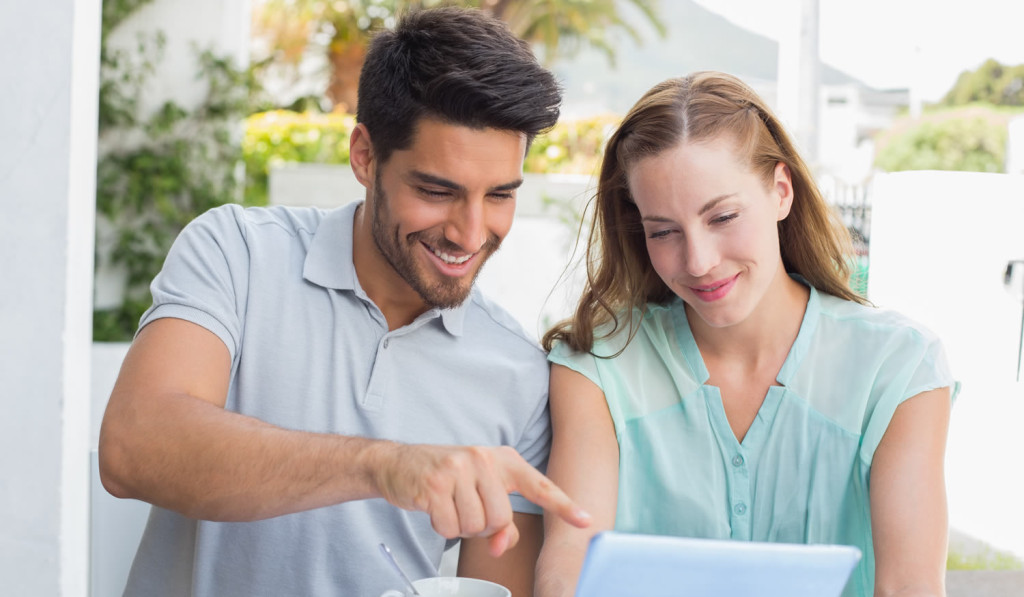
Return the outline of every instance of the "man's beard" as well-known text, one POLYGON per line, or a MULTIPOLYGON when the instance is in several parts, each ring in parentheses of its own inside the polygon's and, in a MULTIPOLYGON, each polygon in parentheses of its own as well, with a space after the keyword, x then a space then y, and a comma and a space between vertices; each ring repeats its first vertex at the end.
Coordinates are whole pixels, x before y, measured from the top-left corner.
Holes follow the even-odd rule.
POLYGON ((486 260, 499 249, 501 241, 493 233, 473 258, 480 261, 472 273, 458 279, 438 274, 439 280, 431 282, 423 268, 414 258, 413 251, 420 249, 416 246, 422 242, 437 250, 444 252, 465 251, 445 238, 429 239, 420 232, 409 234, 404 239, 400 237, 398 225, 392 222, 390 208, 385 206, 388 199, 382 188, 379 176, 375 176, 372 217, 372 237, 379 251, 398 274, 429 306, 444 309, 455 308, 463 303, 471 292, 472 285, 486 260))

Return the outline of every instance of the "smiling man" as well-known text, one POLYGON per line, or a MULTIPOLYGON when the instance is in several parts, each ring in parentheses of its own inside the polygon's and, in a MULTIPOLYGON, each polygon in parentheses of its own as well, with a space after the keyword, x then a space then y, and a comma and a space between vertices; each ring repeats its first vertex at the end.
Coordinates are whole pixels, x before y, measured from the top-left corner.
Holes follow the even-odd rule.
POLYGON ((541 507, 584 527, 590 518, 542 475, 549 446, 546 355, 507 313, 479 293, 472 282, 511 228, 525 151, 534 136, 556 123, 560 93, 553 78, 501 23, 472 10, 440 9, 413 13, 372 42, 360 81, 357 125, 350 138, 350 165, 367 192, 364 200, 333 210, 223 206, 198 217, 180 234, 152 288, 154 304, 144 317, 107 406, 100 437, 101 477, 111 494, 148 501, 154 507, 124 592, 130 596, 374 596, 399 585, 377 548, 384 541, 413 578, 436 574, 443 551, 461 539, 459 574, 495 580, 518 596, 532 593, 533 569, 542 536, 541 507))

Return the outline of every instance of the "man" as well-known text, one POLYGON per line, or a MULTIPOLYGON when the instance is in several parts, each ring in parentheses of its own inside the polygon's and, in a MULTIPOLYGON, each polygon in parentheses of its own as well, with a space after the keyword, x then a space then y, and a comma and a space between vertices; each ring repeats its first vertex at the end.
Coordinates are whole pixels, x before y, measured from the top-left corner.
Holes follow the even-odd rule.
POLYGON ((556 123, 560 95, 554 79, 501 23, 474 11, 439 9, 408 14, 393 32, 383 32, 372 42, 360 80, 357 125, 350 138, 350 162, 366 193, 365 201, 335 210, 219 207, 196 219, 179 236, 153 286, 154 305, 145 315, 111 396, 101 431, 100 462, 103 484, 114 496, 142 499, 155 505, 131 571, 125 595, 256 596, 374 596, 401 584, 377 551, 384 541, 413 578, 435 574, 444 548, 462 536, 458 574, 486 578, 508 586, 517 595, 531 595, 535 557, 542 537, 539 505, 583 527, 589 518, 534 467, 544 465, 549 443, 546 357, 510 316, 473 290, 473 279, 510 229, 525 151, 533 136, 556 123))

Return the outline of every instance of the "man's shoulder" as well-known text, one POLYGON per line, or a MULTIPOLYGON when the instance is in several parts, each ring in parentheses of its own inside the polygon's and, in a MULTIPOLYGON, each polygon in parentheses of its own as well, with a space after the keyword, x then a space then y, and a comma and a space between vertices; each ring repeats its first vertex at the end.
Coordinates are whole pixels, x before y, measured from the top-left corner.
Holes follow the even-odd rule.
POLYGON ((329 212, 318 208, 308 207, 275 206, 261 207, 248 207, 231 203, 212 208, 196 218, 192 224, 216 228, 236 228, 246 234, 265 229, 276 229, 292 235, 302 232, 314 232, 329 212))
POLYGON ((495 335, 503 339, 507 344, 520 349, 528 353, 534 353, 536 357, 546 362, 546 354, 535 337, 527 332, 521 323, 505 308, 488 296, 478 288, 474 288, 467 300, 470 304, 466 307, 471 311, 467 315, 467 321, 472 321, 474 325, 481 326, 491 335, 495 335))

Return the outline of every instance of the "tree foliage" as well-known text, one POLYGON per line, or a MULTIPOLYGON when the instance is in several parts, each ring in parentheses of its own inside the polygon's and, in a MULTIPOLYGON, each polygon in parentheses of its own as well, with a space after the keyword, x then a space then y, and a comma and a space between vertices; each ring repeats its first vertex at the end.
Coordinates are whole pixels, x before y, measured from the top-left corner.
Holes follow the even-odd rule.
POLYGON ((975 70, 962 73, 937 107, 933 106, 919 119, 903 118, 876 139, 876 167, 886 171, 923 170, 941 170, 987 172, 1001 172, 1005 170, 1006 146, 1010 119, 1024 112, 1024 65, 1006 66, 990 58, 975 70))
POLYGON ((1012 112, 996 110, 988 106, 977 105, 966 107, 932 111, 919 120, 904 119, 877 140, 875 165, 883 171, 936 170, 984 172, 1004 172, 1007 124, 1012 112))
POLYGON ((1024 65, 1008 66, 990 58, 976 70, 963 72, 952 89, 943 97, 942 104, 948 106, 960 106, 975 103, 985 103, 1001 106, 1024 106, 1024 65))
POLYGON ((658 0, 341 0, 333 2, 322 0, 258 0, 253 6, 253 36, 264 44, 272 60, 293 74, 308 52, 322 53, 329 72, 325 95, 336 109, 355 111, 358 78, 368 41, 374 31, 393 26, 397 15, 408 10, 446 5, 455 5, 480 9, 506 21, 514 34, 536 45, 548 63, 561 58, 570 57, 585 46, 600 49, 614 64, 615 48, 609 33, 620 30, 638 43, 642 41, 640 30, 623 15, 622 6, 629 3, 662 36, 666 31, 658 16, 658 0))

